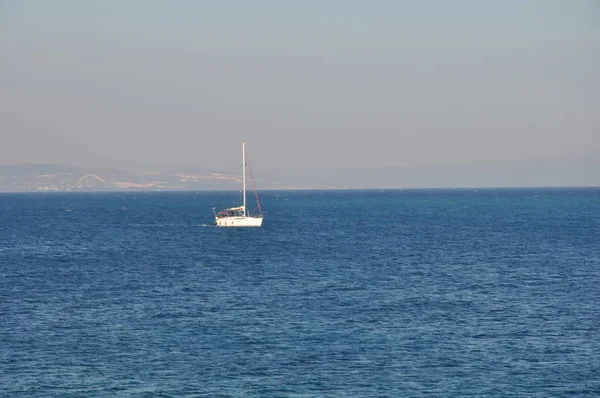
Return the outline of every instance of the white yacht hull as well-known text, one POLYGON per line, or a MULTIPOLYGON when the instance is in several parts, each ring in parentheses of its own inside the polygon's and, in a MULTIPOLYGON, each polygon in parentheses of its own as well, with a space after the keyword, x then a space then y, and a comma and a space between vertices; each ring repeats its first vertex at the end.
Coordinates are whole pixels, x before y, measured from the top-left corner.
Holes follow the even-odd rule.
POLYGON ((250 217, 224 217, 216 218, 216 226, 221 227, 261 227, 263 219, 262 217, 250 217))

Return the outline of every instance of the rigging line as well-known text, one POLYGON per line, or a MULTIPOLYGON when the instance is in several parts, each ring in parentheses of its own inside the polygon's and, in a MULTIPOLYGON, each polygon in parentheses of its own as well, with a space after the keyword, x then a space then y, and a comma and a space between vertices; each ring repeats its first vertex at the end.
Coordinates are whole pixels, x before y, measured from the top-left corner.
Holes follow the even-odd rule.
POLYGON ((261 215, 263 218, 263 214, 258 195, 256 188, 255 180, 254 179, 252 170, 246 148, 244 148, 246 160, 246 164, 247 164, 249 169, 253 185, 255 195, 258 206, 259 211, 261 215))

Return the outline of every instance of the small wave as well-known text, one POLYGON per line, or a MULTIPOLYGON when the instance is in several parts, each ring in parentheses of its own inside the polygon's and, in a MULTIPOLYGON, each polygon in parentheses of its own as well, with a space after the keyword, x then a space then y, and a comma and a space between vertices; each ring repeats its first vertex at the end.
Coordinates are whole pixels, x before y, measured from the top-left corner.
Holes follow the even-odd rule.
POLYGON ((129 227, 140 228, 150 228, 173 227, 177 227, 181 225, 182 224, 174 223, 131 223, 126 225, 129 227))

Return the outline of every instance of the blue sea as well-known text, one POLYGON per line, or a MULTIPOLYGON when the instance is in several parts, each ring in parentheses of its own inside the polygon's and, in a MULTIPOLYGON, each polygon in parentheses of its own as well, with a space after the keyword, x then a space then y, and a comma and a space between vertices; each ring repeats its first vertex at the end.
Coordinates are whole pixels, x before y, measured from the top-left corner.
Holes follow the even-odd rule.
POLYGON ((221 229, 213 226, 211 207, 236 204, 237 192, 175 192, 0 194, 0 397, 413 397, 600 396, 600 188, 549 189, 274 191, 259 192, 266 218, 261 229, 221 229))

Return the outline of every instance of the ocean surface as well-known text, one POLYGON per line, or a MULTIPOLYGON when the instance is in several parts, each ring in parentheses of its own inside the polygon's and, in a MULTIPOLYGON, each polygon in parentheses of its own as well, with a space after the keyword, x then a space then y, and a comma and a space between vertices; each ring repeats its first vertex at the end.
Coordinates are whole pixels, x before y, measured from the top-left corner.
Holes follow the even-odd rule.
POLYGON ((0 397, 363 397, 474 396, 497 397, 600 396, 600 188, 537 189, 313 191, 271 191, 259 193, 266 217, 262 229, 220 229, 213 226, 211 207, 237 204, 234 192, 0 194, 0 397))

